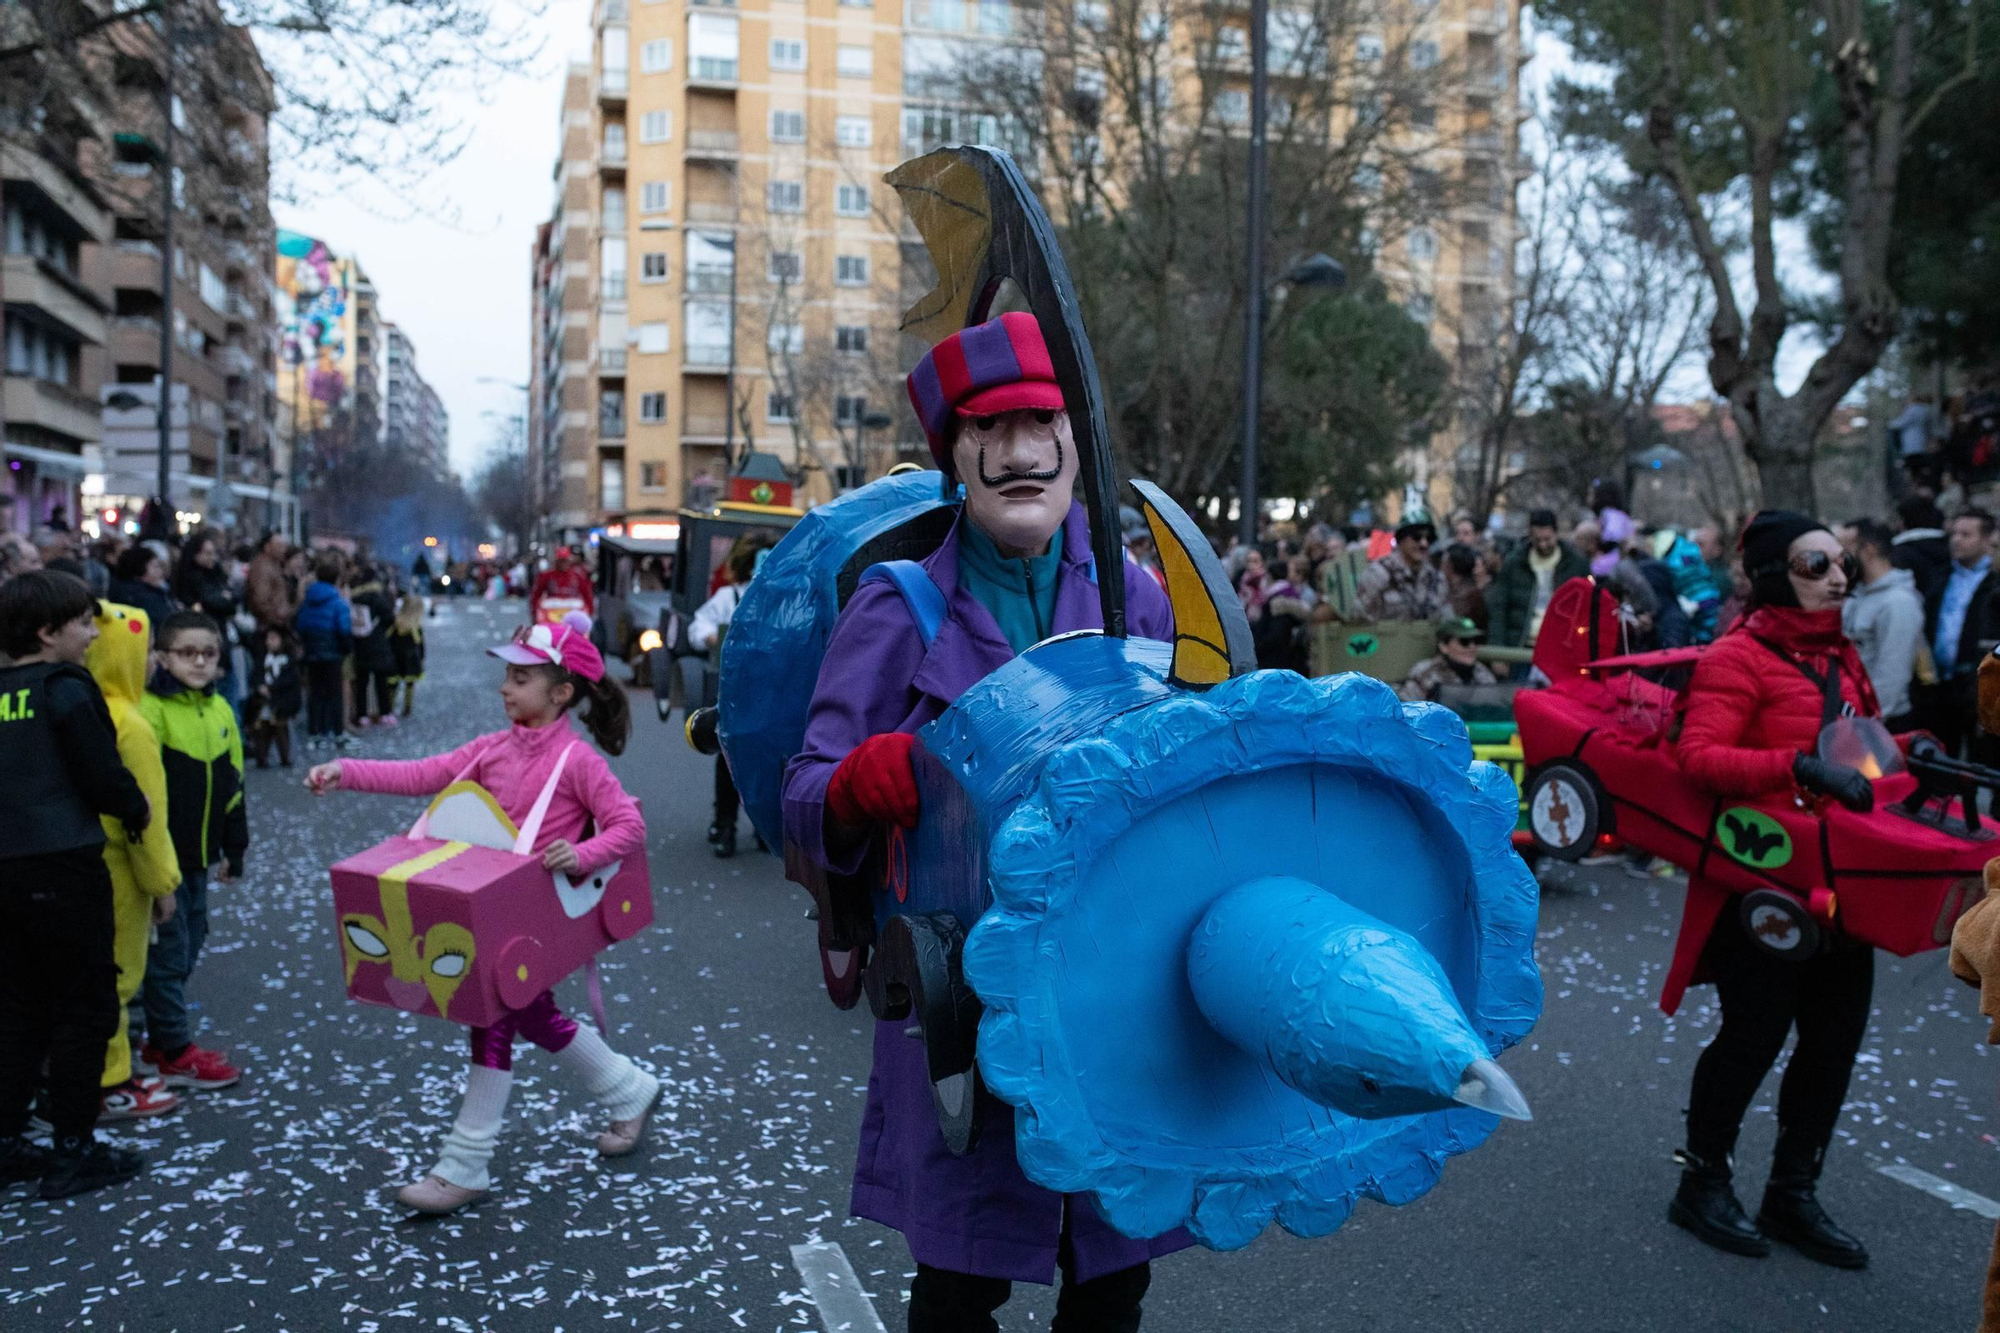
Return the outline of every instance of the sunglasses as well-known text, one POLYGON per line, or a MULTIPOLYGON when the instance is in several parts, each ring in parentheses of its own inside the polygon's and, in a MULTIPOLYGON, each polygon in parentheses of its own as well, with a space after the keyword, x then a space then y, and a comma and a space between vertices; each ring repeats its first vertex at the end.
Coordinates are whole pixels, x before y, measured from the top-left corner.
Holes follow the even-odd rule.
POLYGON ((1803 552, 1790 558, 1787 566, 1793 575, 1811 581, 1818 581, 1827 578, 1837 562, 1849 583, 1854 582, 1857 575, 1857 563, 1852 555, 1844 552, 1837 557, 1816 549, 1803 552))
POLYGON ((1447 643, 1458 646, 1478 646, 1483 643, 1483 640, 1475 638, 1454 637, 1446 640, 1447 643))

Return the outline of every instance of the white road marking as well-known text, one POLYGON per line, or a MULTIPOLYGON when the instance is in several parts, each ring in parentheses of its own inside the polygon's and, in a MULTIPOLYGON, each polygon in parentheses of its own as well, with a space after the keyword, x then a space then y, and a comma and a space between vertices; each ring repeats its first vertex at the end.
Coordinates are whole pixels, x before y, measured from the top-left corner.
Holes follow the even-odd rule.
POLYGON ((1923 1191, 1949 1204, 1955 1209, 1971 1211, 1989 1220, 2000 1221, 2000 1203, 1922 1170, 1905 1164, 1884 1164, 1875 1168, 1879 1173, 1897 1181, 1923 1191))
POLYGON ((791 1246, 791 1255, 828 1333, 886 1333, 886 1329, 858 1280, 842 1247, 836 1242, 818 1242, 791 1246))

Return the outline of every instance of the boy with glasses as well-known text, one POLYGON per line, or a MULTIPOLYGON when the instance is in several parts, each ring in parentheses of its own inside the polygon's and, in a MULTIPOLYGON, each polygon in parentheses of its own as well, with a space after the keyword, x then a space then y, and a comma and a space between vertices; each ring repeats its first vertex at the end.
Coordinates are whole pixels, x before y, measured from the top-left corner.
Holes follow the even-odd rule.
POLYGON ((1494 674, 1477 656, 1485 637, 1473 621, 1464 617, 1450 617, 1440 622, 1437 629, 1438 653, 1418 664, 1397 691, 1405 701, 1434 701, 1446 685, 1489 685, 1497 683, 1494 674))
POLYGON ((242 743, 232 706, 213 689, 222 669, 223 637, 215 622, 199 612, 179 612, 167 619, 158 636, 163 667, 150 682, 141 709, 160 739, 167 784, 169 826, 182 874, 175 914, 159 926, 141 992, 146 1040, 138 1059, 174 1088, 221 1088, 235 1083, 242 1075, 220 1054, 194 1045, 185 988, 208 932, 207 889, 209 882, 228 883, 241 877, 248 833, 244 796, 242 743))

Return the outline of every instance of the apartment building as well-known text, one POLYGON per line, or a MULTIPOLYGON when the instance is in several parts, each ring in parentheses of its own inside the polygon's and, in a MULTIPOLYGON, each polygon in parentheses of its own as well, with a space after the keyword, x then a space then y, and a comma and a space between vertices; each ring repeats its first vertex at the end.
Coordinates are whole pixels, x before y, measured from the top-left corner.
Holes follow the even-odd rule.
MULTIPOLYGON (((692 489, 706 494, 748 447, 775 453, 801 475, 804 496, 819 499, 886 469, 901 448, 924 453, 901 408, 899 314, 908 303, 902 245, 915 240, 881 176, 900 161, 951 141, 1020 146, 1007 118, 965 104, 966 51, 1031 42, 1035 24, 997 0, 596 0, 591 65, 571 71, 565 91, 555 214, 535 240, 534 435, 542 474, 571 531, 678 506, 692 489)), ((1436 218, 1398 238, 1383 266, 1448 357, 1480 344, 1509 301, 1516 164, 1518 1, 1415 0, 1353 38, 1360 65, 1393 42, 1416 63, 1454 70, 1449 95, 1392 148, 1423 150, 1430 169, 1460 185, 1436 218)), ((1213 124, 1236 134, 1247 129, 1247 14, 1228 6, 1183 12, 1160 38, 1188 85, 1215 80, 1213 124), (1233 34, 1243 51, 1197 71, 1194 49, 1221 50, 1233 34)), ((1442 437, 1410 460, 1423 487, 1448 486, 1454 440, 1442 437)), ((1103 23, 1104 4, 1077 3, 1073 22, 1103 23)), ((1273 39, 1299 40, 1274 11, 1273 39)), ((1275 80, 1274 113, 1289 105, 1275 80)))
POLYGON ((593 15, 593 62, 567 86, 557 215, 537 238, 536 430, 546 457, 562 430, 562 489, 582 482, 589 526, 680 507, 692 485, 707 493, 749 449, 777 454, 820 499, 884 467, 882 453, 893 446, 879 416, 895 402, 900 213, 879 177, 903 157, 899 137, 903 13, 887 4, 841 0, 754 0, 740 4, 600 0, 593 15))
POLYGON ((383 408, 383 441, 389 448, 414 455, 431 474, 441 479, 449 473, 449 423, 441 398, 418 371, 415 347, 404 330, 393 322, 382 325, 386 348, 383 408))
POLYGON ((288 230, 279 231, 274 269, 280 353, 276 390, 283 411, 288 412, 303 471, 323 466, 351 449, 381 443, 384 432, 388 355, 375 287, 356 257, 337 255, 323 240, 288 230))
MULTIPOLYGON (((538 226, 531 257, 531 356, 527 442, 529 479, 542 539, 578 535, 621 509, 624 481, 622 397, 608 435, 595 429, 598 394, 588 332, 596 323, 596 291, 590 254, 598 239, 600 192, 595 145, 599 140, 591 63, 570 64, 561 107, 561 146, 554 177, 555 197, 551 218, 538 226), (598 499, 607 490, 618 504, 607 510, 598 499)), ((614 357, 611 369, 622 374, 623 360, 614 357)))
POLYGON ((109 238, 112 220, 101 195, 77 166, 80 144, 95 132, 81 114, 61 124, 50 124, 33 144, 0 138, 0 307, 5 359, 0 380, 0 433, 7 467, 0 469, 0 502, 5 526, 24 533, 59 516, 72 523, 78 519, 83 480, 98 469, 97 448, 101 433, 92 361, 107 339, 109 302, 105 289, 86 280, 84 253, 109 238))
POLYGON ((106 29, 97 62, 112 98, 109 113, 115 128, 105 152, 87 155, 86 167, 111 205, 111 236, 95 254, 95 272, 109 289, 112 319, 102 354, 103 475, 93 508, 130 516, 158 489, 158 413, 163 377, 168 384, 169 492, 183 528, 209 521, 296 529, 288 443, 279 436, 268 127, 273 87, 247 28, 230 24, 212 4, 196 3, 179 20, 172 98, 167 95, 167 45, 156 14, 106 29), (172 215, 172 256, 163 261, 168 210, 172 215))

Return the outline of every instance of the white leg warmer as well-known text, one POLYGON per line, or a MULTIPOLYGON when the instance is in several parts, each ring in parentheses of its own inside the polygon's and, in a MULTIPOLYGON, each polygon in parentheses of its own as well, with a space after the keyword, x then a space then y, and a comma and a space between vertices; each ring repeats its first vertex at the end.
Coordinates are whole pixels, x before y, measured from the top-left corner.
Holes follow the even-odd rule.
POLYGON ((512 1071, 498 1070, 475 1064, 468 1067, 464 1100, 456 1122, 444 1139, 440 1157, 433 1173, 452 1184, 468 1189, 485 1190, 492 1186, 488 1168, 497 1141, 512 1082, 512 1071))
POLYGON ((556 1060, 583 1083, 588 1092, 605 1107, 614 1121, 632 1119, 651 1106, 660 1089, 659 1081, 625 1056, 611 1049, 593 1027, 580 1026, 574 1038, 562 1051, 555 1053, 556 1060))

